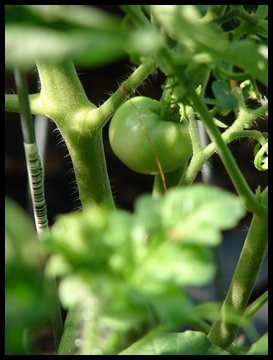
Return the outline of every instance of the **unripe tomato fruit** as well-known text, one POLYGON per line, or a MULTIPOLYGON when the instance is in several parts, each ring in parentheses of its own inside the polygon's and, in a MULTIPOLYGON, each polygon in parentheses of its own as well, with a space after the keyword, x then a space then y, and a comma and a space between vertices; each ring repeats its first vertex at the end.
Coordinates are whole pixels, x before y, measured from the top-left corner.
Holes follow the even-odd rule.
POLYGON ((192 154, 192 147, 187 125, 186 124, 169 121, 160 118, 161 107, 160 102, 147 97, 139 96, 128 100, 117 110, 112 119, 109 128, 109 138, 112 149, 116 156, 128 167, 136 172, 146 174, 156 174, 160 172, 158 162, 160 162, 163 172, 170 172, 182 166, 188 161, 192 154))

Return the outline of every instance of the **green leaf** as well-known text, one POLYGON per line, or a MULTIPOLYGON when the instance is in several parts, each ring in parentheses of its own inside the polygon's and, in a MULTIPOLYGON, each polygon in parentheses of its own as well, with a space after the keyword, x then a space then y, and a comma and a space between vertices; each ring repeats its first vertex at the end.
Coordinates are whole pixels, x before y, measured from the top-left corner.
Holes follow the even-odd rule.
MULTIPOLYGON (((207 284, 213 279, 215 268, 211 251, 208 247, 218 245, 221 240, 221 231, 233 227, 244 213, 240 200, 234 195, 219 188, 201 184, 172 189, 160 198, 154 198, 150 195, 144 195, 138 198, 134 213, 123 211, 93 204, 83 212, 77 212, 60 216, 45 238, 52 255, 48 263, 47 274, 56 272, 61 276, 60 287, 62 304, 67 307, 82 303, 84 296, 80 289, 91 293, 100 305, 100 315, 96 320, 97 333, 95 343, 100 343, 100 353, 113 353, 113 349, 120 349, 119 345, 110 345, 111 341, 118 338, 119 331, 128 341, 127 336, 136 329, 148 329, 161 323, 167 330, 181 327, 193 319, 193 306, 187 294, 180 288, 184 285, 197 286, 207 284), (105 333, 103 329, 107 329, 107 346, 104 342, 105 333)), ((87 339, 88 333, 82 335, 87 339)), ((93 337, 89 345, 94 343, 93 337)), ((89 325, 84 321, 84 327, 89 325)))
POLYGON ((130 32, 131 34, 126 45, 126 51, 132 56, 138 56, 136 55, 145 56, 149 56, 157 54, 163 45, 163 41, 159 33, 155 29, 149 28, 141 28, 130 32))
POLYGON ((188 324, 192 316, 193 306, 187 294, 181 290, 181 288, 171 285, 166 284, 160 287, 157 283, 153 284, 150 283, 150 289, 144 292, 147 302, 146 304, 151 308, 161 321, 161 324, 164 325, 165 329, 172 329, 180 327, 184 324, 188 324))
POLYGON ((38 241, 35 231, 34 222, 19 205, 9 198, 5 198, 5 203, 5 259, 7 267, 11 262, 21 262, 30 266, 39 266, 42 259, 42 252, 41 245, 38 241))
POLYGON ((227 82, 222 80, 217 80, 212 83, 212 90, 216 99, 216 105, 221 109, 232 109, 236 107, 238 102, 236 97, 235 96, 231 94, 231 91, 229 86, 227 82))
POLYGON ((231 43, 226 51, 222 54, 221 59, 239 67, 247 72, 267 86, 268 84, 268 46, 261 44, 257 44, 251 41, 247 40, 239 40, 231 43))
POLYGON ((113 31, 119 27, 118 19, 113 16, 94 7, 87 6, 71 5, 15 5, 8 6, 7 19, 8 21, 12 21, 14 17, 20 22, 29 21, 31 18, 33 22, 37 21, 43 24, 50 24, 54 26, 68 26, 74 25, 82 27, 90 28, 113 31), (17 12, 20 11, 20 16, 22 13, 25 9, 25 18, 18 16, 17 12), (11 9, 12 15, 9 13, 11 9), (10 14, 10 18, 8 18, 10 14))
POLYGON ((247 353, 247 355, 268 355, 268 333, 265 333, 258 341, 253 344, 247 353))
POLYGON ((266 19, 268 16, 268 5, 258 5, 258 8, 255 14, 255 16, 259 17, 261 19, 266 19))
POLYGON ((213 279, 214 273, 214 264, 212 255, 210 251, 200 246, 185 245, 183 246, 176 246, 171 243, 164 243, 159 246, 151 249, 146 258, 142 261, 142 265, 137 274, 140 283, 145 282, 145 287, 149 287, 154 283, 159 283, 182 285, 189 285, 196 286, 208 284, 213 279))
POLYGON ((172 38, 176 39, 179 43, 184 45, 192 51, 196 51, 200 53, 209 50, 214 53, 215 49, 215 45, 216 43, 219 51, 224 50, 227 43, 225 35, 221 29, 214 24, 207 24, 201 21, 201 15, 196 6, 192 5, 183 6, 177 5, 151 5, 151 10, 153 14, 169 35, 172 38))
POLYGON ((38 328, 47 318, 48 310, 45 296, 42 296, 44 289, 43 275, 40 270, 41 262, 43 259, 41 246, 34 232, 34 225, 23 209, 10 199, 6 197, 5 202, 5 305, 5 351, 7 355, 12 355, 16 354, 20 355, 32 353, 34 345, 32 337, 34 330, 38 328))
MULTIPOLYGON (((178 5, 152 5, 151 10, 153 14, 170 37, 176 40, 187 49, 192 54, 189 60, 190 67, 195 64, 202 63, 213 64, 222 62, 234 65, 242 69, 267 86, 268 82, 268 49, 266 45, 260 43, 256 43, 256 41, 243 39, 241 40, 229 41, 223 30, 215 24, 211 24, 205 23, 200 20, 200 15, 196 7, 193 5, 182 6, 178 5)), ((264 37, 267 37, 267 21, 259 20, 256 31, 264 37)))
POLYGON ((172 241, 179 241, 184 244, 199 244, 205 246, 214 246, 219 244, 221 240, 221 230, 225 230, 234 227, 245 212, 240 199, 233 194, 213 186, 201 184, 196 184, 189 187, 170 189, 162 199, 153 199, 148 196, 143 196, 136 201, 135 208, 136 216, 142 224, 146 226, 148 231, 153 231, 158 228, 165 232, 165 237, 172 241))
MULTIPOLYGON (((76 212, 69 214, 60 216, 49 234, 45 234, 45 239, 49 240, 48 245, 51 252, 61 255, 67 260, 65 261, 55 257, 54 261, 50 265, 54 267, 60 273, 65 273, 73 268, 79 270, 88 268, 89 272, 99 273, 116 272, 122 271, 124 273, 128 270, 126 264, 130 268, 131 261, 130 254, 132 253, 131 248, 130 234, 131 226, 131 218, 130 214, 124 211, 120 210, 116 212, 104 207, 100 208, 95 205, 89 208, 83 213, 76 212)), ((53 270, 47 269, 50 273, 53 270)))
POLYGON ((232 228, 244 214, 244 210, 239 198, 228 192, 215 187, 199 184, 188 187, 171 189, 162 198, 154 198, 149 195, 139 197, 135 206, 135 213, 131 214, 120 210, 113 211, 102 207, 92 206, 83 213, 73 213, 68 215, 60 216, 47 238, 50 249, 54 254, 49 263, 59 275, 63 275, 72 271, 86 271, 94 276, 119 276, 143 290, 153 283, 183 285, 200 285, 207 284, 213 278, 214 268, 211 254, 207 246, 214 246, 219 244, 221 240, 221 231, 232 228))
POLYGON ((102 65, 119 59, 125 55, 124 47, 124 43, 126 36, 120 29, 119 21, 115 18, 96 9, 84 6, 62 5, 15 5, 13 6, 6 6, 5 55, 5 62, 8 69, 18 66, 26 70, 33 68, 37 59, 45 61, 57 62, 62 61, 68 57, 72 57, 76 64, 83 66, 93 66, 102 65), (18 12, 23 15, 18 18, 18 12))
POLYGON ((119 355, 229 355, 229 353, 214 345, 210 343, 205 334, 200 332, 190 331, 186 331, 183 333, 170 333, 158 335, 157 333, 150 333, 146 336, 131 346, 127 349, 121 352, 119 355))

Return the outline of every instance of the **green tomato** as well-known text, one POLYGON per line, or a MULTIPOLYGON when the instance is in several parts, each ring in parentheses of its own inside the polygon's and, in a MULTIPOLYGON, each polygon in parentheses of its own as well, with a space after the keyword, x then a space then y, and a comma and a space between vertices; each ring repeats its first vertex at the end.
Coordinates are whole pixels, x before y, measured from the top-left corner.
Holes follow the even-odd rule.
POLYGON ((186 124, 169 121, 160 118, 161 107, 160 102, 147 97, 139 96, 128 100, 117 110, 112 119, 109 128, 109 138, 112 149, 116 156, 128 167, 136 172, 146 174, 156 174, 160 173, 160 166, 165 173, 175 170, 184 165, 192 155, 192 147, 187 125, 186 124))

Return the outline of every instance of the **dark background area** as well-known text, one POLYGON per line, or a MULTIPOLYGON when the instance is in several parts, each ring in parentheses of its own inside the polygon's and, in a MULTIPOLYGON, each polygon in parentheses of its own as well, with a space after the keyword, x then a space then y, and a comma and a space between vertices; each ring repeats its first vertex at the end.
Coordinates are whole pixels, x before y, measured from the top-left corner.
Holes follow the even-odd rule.
MULTIPOLYGON (((52 225, 57 214, 70 212, 80 207, 71 161, 67 155, 67 150, 62 142, 54 124, 48 119, 42 119, 38 121, 48 121, 46 155, 44 163, 45 173, 45 190, 49 221, 52 225)), ((5 130, 5 194, 13 199, 24 208, 29 211, 28 189, 27 174, 19 114, 6 113, 5 130)), ((111 184, 117 206, 132 212, 134 201, 138 195, 152 191, 153 180, 151 176, 137 174, 126 167, 115 157, 109 145, 108 136, 108 124, 104 129, 104 139, 106 160, 111 184)), ((127 58, 106 66, 89 69, 77 69, 81 81, 89 99, 97 105, 103 103, 108 97, 132 71, 132 65, 127 58)), ((224 241, 220 251, 223 276, 223 291, 226 292, 234 270, 235 265, 238 259, 251 217, 247 215, 240 223, 236 229, 224 232, 224 241)), ((255 143, 243 138, 242 140, 233 142, 230 146, 240 168, 250 186, 254 190, 260 185, 262 189, 268 184, 267 172, 258 172, 255 168, 253 162, 253 150, 255 143)), ((213 173, 213 182, 216 186, 234 192, 233 186, 226 171, 218 157, 213 156, 211 166, 213 173)), ((152 76, 144 85, 137 89, 136 93, 154 98, 159 100, 161 93, 161 87, 166 77, 159 71, 156 76, 152 76)), ((267 288, 267 258, 261 272, 252 298, 254 299, 267 288)), ((197 301, 212 299, 215 295, 212 288, 208 287, 200 290, 190 290, 197 301)), ((30 93, 38 92, 37 77, 37 72, 34 70, 28 74, 28 81, 30 93)), ((5 80, 5 92, 15 94, 16 90, 12 73, 6 73, 5 80)), ((257 122, 256 128, 263 131, 267 131, 267 120, 263 119, 257 122)), ((121 10, 116 6, 99 6, 107 11, 119 14, 121 10)), ((266 328, 267 324, 267 311, 261 321, 261 329, 266 328)), ((200 173, 195 182, 203 181, 200 173)))

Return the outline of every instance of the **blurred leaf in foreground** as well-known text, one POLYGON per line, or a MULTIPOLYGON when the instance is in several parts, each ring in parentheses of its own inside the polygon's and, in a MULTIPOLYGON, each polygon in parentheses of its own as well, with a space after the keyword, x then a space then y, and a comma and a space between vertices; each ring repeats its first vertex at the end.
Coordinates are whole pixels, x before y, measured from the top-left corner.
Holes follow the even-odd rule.
POLYGON ((83 211, 60 216, 46 237, 46 242, 52 255, 47 266, 47 274, 57 273, 61 278, 61 300, 65 307, 76 306, 75 302, 82 306, 86 301, 86 295, 80 301, 81 293, 77 292, 76 301, 71 287, 84 286, 84 294, 88 293, 96 306, 87 311, 95 323, 95 335, 86 335, 83 324, 80 338, 85 339, 82 343, 90 349, 100 343, 100 353, 108 354, 115 352, 119 347, 111 348, 112 341, 116 342, 118 337, 123 345, 132 343, 135 337, 127 337, 128 333, 132 335, 137 330, 138 338, 142 332, 161 324, 168 330, 179 327, 191 321, 193 306, 182 285, 201 286, 207 284, 213 279, 215 267, 210 247, 219 245, 221 241, 221 231, 235 226, 244 213, 243 205, 235 195, 211 186, 197 184, 189 187, 172 189, 160 198, 154 198, 150 195, 143 195, 136 201, 134 214, 123 210, 93 205, 83 211))
POLYGON ((33 353, 33 331, 43 324, 48 318, 47 304, 44 295, 43 276, 41 272, 41 268, 43 260, 41 248, 34 231, 34 225, 22 209, 10 199, 6 199, 5 202, 5 272, 5 353, 9 355, 17 354, 21 355, 33 353))
POLYGON ((88 66, 93 66, 102 65, 119 59, 125 55, 124 46, 125 35, 120 29, 120 21, 113 16, 93 7, 74 5, 7 5, 5 9, 6 20, 5 37, 5 63, 7 69, 12 69, 16 66, 26 70, 32 69, 35 65, 35 60, 56 62, 60 62, 71 56, 77 65, 88 66))

